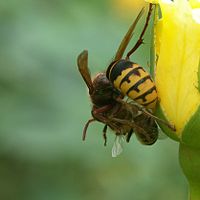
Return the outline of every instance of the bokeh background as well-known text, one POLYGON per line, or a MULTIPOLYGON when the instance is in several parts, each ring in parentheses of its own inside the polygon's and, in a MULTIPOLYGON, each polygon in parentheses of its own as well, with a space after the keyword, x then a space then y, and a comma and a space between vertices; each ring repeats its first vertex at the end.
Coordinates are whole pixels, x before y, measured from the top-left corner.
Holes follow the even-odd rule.
MULTIPOLYGON (((112 59, 120 41, 136 15, 144 4, 142 0, 104 0, 100 1, 84 0, 14 0, 6 1, 2 0, 0 9, 0 114, 0 200, 119 200, 123 199, 148 200, 182 200, 187 198, 187 184, 178 164, 178 145, 170 139, 161 140, 152 146, 142 146, 134 136, 129 144, 124 144, 124 153, 117 158, 111 158, 111 151, 115 136, 109 131, 107 148, 103 146, 102 132, 103 124, 95 123, 89 128, 86 142, 81 140, 83 126, 90 117, 90 104, 87 93, 86 87, 77 69, 76 60, 78 54, 84 49, 89 49, 89 63, 92 74, 104 70, 112 59)), ((135 61, 148 67, 149 59, 150 34, 150 28, 145 36, 145 44, 131 57, 135 61)), ((132 42, 129 47, 134 44, 142 27, 144 16, 135 32, 132 42)))

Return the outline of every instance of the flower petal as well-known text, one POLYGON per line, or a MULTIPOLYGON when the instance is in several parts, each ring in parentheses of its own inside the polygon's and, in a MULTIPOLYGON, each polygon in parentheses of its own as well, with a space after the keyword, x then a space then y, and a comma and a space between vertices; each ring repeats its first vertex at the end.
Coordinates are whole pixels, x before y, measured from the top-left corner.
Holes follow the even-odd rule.
POLYGON ((162 19, 156 24, 156 51, 158 58, 156 69, 156 83, 158 91, 158 95, 161 100, 160 105, 168 120, 173 123, 176 127, 179 136, 190 118, 197 110, 200 104, 200 95, 197 88, 198 86, 198 66, 200 55, 200 25, 194 21, 191 7, 188 1, 184 0, 177 0, 167 4, 163 1, 159 1, 162 13, 162 19))

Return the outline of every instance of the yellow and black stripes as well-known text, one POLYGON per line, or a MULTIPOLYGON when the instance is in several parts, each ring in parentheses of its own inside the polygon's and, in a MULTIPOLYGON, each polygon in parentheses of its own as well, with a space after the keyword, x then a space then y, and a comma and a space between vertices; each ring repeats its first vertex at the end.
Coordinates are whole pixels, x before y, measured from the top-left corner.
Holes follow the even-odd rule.
POLYGON ((127 60, 121 60, 113 63, 109 66, 106 73, 107 77, 112 83, 116 89, 117 89, 124 95, 126 95, 135 101, 139 104, 142 105, 147 108, 154 109, 157 101, 157 93, 155 85, 150 76, 148 72, 145 71, 142 67, 137 64, 127 60))

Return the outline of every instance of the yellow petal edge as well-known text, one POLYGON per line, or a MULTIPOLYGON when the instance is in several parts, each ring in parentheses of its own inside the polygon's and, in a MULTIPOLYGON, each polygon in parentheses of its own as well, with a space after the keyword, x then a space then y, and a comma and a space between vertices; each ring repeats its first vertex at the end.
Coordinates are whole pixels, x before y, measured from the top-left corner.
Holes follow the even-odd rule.
MULTIPOLYGON (((155 73, 155 79, 159 97, 160 99, 160 105, 167 119, 176 126, 178 136, 180 136, 183 129, 186 124, 198 108, 200 104, 200 95, 198 86, 198 71, 200 56, 200 24, 194 19, 193 10, 200 7, 198 0, 193 0, 189 2, 186 0, 174 0, 174 2, 167 0, 155 0, 147 2, 159 3, 163 17, 157 22, 155 29, 155 40, 156 54, 158 57, 155 73)), ((199 16, 200 10, 196 10, 199 16)))

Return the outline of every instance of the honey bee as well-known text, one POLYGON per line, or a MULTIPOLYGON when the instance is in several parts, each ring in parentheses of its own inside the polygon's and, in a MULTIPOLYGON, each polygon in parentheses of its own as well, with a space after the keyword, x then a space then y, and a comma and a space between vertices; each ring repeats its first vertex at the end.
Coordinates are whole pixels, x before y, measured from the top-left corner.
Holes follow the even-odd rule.
MULTIPOLYGON (((121 43, 115 57, 113 62, 108 66, 106 73, 107 78, 109 79, 116 89, 118 89, 123 95, 127 96, 139 104, 150 110, 154 110, 158 99, 156 87, 150 75, 146 70, 138 64, 130 61, 129 58, 138 48, 143 42, 143 36, 145 32, 148 25, 153 7, 150 3, 149 10, 144 28, 137 42, 133 48, 128 52, 126 58, 122 59, 123 54, 132 36, 133 31, 138 20, 137 19, 130 27, 127 33, 121 43)), ((140 17, 143 12, 142 9, 139 15, 140 17)))
MULTIPOLYGON (((107 142, 106 132, 108 127, 113 130, 116 136, 115 142, 113 146, 112 152, 113 158, 121 153, 122 149, 121 144, 125 136, 127 143, 134 132, 141 143, 147 145, 151 145, 157 141, 158 137, 158 126, 156 120, 164 124, 171 129, 175 130, 174 126, 163 120, 155 116, 144 107, 139 104, 132 101, 129 102, 124 100, 124 96, 123 93, 113 86, 112 81, 108 79, 105 72, 98 73, 92 80, 89 68, 88 67, 88 51, 84 50, 77 58, 77 63, 79 71, 82 77, 88 88, 92 104, 92 118, 88 120, 83 130, 83 134, 82 139, 85 140, 87 131, 89 124, 95 121, 98 121, 105 124, 103 130, 104 146, 107 142)), ((132 35, 133 30, 141 16, 144 10, 142 9, 133 23, 131 27, 120 45, 119 49, 115 57, 115 62, 121 58, 127 45, 130 40, 130 35, 132 35)), ((109 77, 113 78, 113 75, 109 77)))

